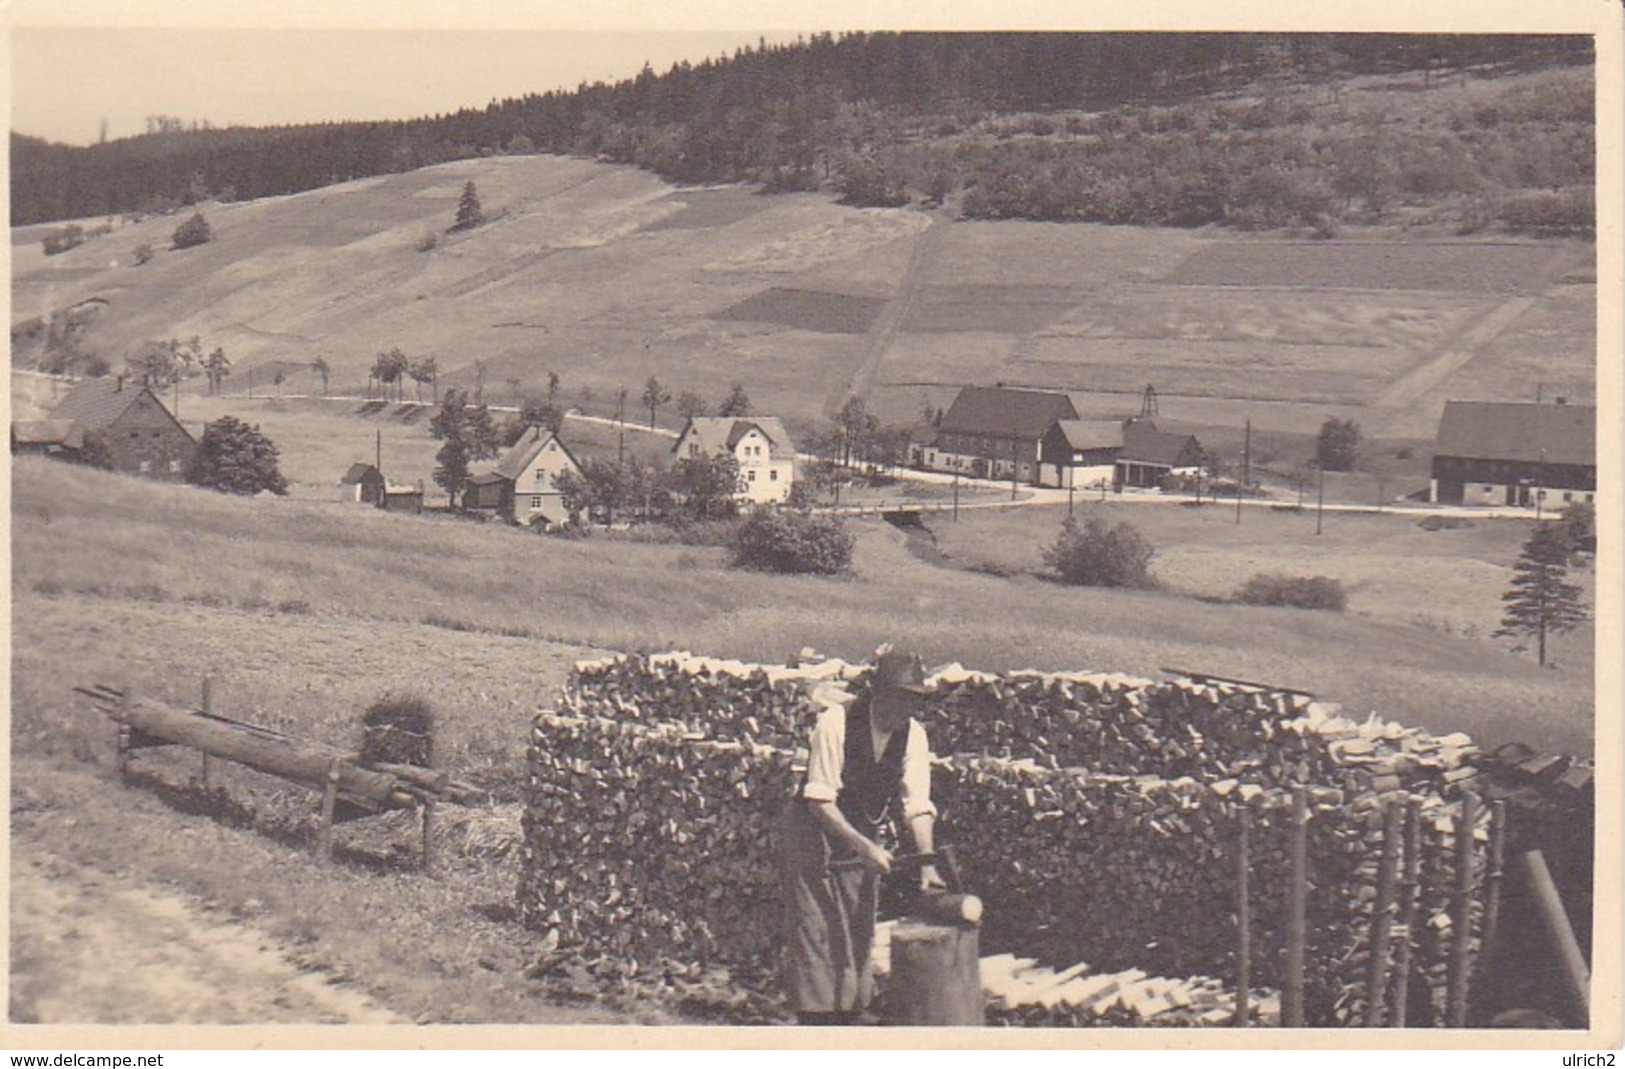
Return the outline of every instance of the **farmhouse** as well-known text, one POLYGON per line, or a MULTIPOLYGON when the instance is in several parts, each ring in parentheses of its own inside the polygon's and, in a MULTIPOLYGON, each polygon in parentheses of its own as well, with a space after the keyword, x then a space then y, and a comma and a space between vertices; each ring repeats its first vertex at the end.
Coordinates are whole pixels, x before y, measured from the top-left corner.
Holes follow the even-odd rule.
POLYGON ((86 440, 94 438, 104 444, 112 470, 177 480, 183 478, 196 450, 196 441, 146 385, 127 383, 122 376, 110 376, 82 381, 61 400, 53 414, 54 420, 72 422, 86 440))
POLYGON ((556 434, 532 424, 506 453, 493 471, 475 475, 470 479, 464 502, 466 508, 502 516, 513 522, 528 525, 540 521, 550 525, 564 523, 569 517, 556 481, 564 473, 581 474, 580 464, 556 434))
POLYGON ((1066 393, 998 387, 967 386, 961 390, 939 424, 935 441, 920 449, 920 465, 929 470, 952 472, 978 478, 1013 479, 1035 484, 1040 483, 1041 441, 1056 421, 1078 421, 1078 415, 1066 393))
POLYGON ((1569 503, 1594 501, 1596 490, 1595 407, 1563 404, 1446 401, 1431 463, 1430 500, 1436 503, 1494 506, 1561 507, 1569 503))
POLYGON ((377 506, 381 504, 385 485, 385 478, 376 466, 362 462, 357 462, 352 464, 340 481, 340 500, 353 501, 377 506))
POLYGON ((780 503, 788 500, 795 478, 795 446, 778 417, 692 417, 687 421, 672 450, 676 458, 731 455, 739 467, 739 486, 735 496, 740 500, 756 503, 780 503))

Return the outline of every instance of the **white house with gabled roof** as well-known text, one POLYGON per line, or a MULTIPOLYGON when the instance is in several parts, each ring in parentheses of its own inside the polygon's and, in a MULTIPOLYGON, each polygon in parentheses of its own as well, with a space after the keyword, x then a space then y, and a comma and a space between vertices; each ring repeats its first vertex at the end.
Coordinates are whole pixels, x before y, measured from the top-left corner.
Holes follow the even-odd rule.
POLYGON ((740 483, 735 497, 741 501, 766 504, 788 501, 795 478, 795 447, 780 419, 776 417, 692 417, 687 421, 673 449, 674 458, 679 460, 690 457, 732 455, 738 467, 740 483))

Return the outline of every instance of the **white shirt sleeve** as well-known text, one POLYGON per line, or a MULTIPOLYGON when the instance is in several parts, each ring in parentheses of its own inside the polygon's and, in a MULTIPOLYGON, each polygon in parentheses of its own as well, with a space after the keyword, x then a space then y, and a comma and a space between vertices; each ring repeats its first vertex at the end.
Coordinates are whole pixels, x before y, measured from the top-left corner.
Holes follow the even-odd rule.
POLYGON ((908 820, 921 815, 936 816, 937 810, 930 798, 931 774, 931 755, 928 738, 922 724, 916 720, 911 720, 905 749, 901 793, 904 820, 908 820))
POLYGON ((812 801, 835 802, 842 785, 842 771, 844 759, 846 715, 843 707, 831 706, 820 713, 809 741, 809 756, 805 786, 801 796, 812 801))

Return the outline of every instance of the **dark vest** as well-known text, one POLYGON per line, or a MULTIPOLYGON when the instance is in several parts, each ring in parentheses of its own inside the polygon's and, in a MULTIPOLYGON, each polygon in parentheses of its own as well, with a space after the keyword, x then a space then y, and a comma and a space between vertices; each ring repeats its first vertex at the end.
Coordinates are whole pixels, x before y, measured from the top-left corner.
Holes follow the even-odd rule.
POLYGON ((842 785, 835 804, 852 826, 868 838, 875 839, 885 821, 888 809, 900 797, 905 751, 912 724, 907 722, 892 732, 884 752, 877 757, 874 753, 868 699, 863 699, 847 707, 842 785))

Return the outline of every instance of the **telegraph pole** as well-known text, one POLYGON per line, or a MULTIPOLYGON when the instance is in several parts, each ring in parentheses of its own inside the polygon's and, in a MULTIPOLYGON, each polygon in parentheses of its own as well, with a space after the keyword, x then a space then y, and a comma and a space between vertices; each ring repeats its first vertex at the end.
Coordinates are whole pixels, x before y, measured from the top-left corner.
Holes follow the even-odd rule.
POLYGON ((1246 423, 1244 443, 1237 488, 1235 521, 1238 526, 1241 521, 1243 497, 1250 474, 1250 418, 1246 423))
POLYGON ((952 520, 957 521, 959 509, 959 472, 956 470, 953 477, 953 505, 952 520))
POLYGON ((1075 473, 1076 471, 1069 472, 1068 485, 1068 514, 1069 518, 1074 516, 1075 473))
POLYGON ((1316 467, 1318 478, 1317 505, 1317 515, 1316 535, 1322 534, 1323 528, 1324 496, 1324 467, 1317 462, 1316 467))

